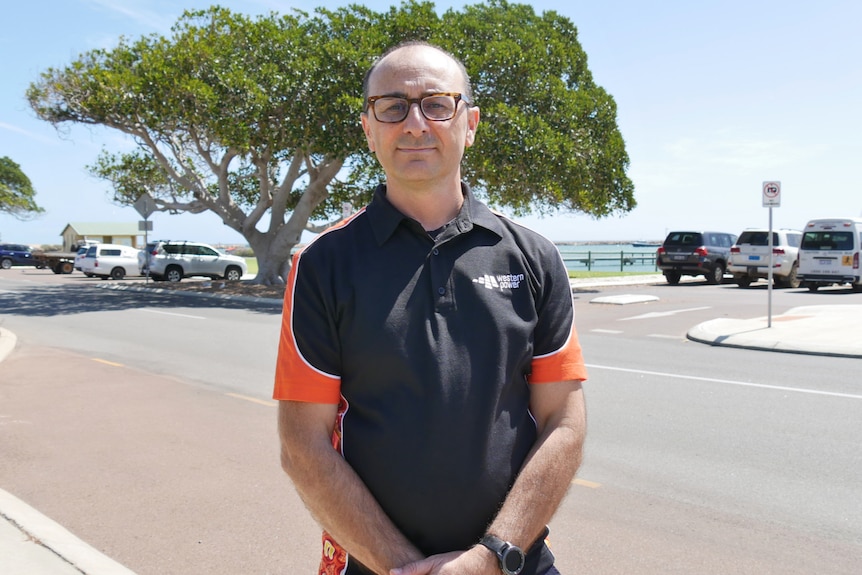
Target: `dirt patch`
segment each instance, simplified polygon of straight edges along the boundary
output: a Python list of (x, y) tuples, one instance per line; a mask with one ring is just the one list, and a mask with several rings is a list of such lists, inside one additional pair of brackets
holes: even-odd
[(159, 282), (151, 281), (144, 285), (151, 289), (170, 290), (207, 293), (234, 296), (241, 296), (274, 299), (283, 299), (285, 286), (267, 286), (253, 283), (249, 281), (203, 280), (193, 280), (185, 279), (180, 282)]

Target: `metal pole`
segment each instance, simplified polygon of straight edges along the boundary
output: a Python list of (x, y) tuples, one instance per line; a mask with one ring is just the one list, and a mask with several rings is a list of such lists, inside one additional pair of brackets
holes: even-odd
[(149, 255), (147, 250), (148, 242), (148, 218), (145, 217), (144, 232), (145, 232), (144, 237), (145, 243), (143, 251), (144, 251), (144, 261), (146, 268), (145, 280), (145, 284), (148, 284), (150, 279), (149, 272)]
[(772, 303), (773, 281), (773, 262), (774, 258), (773, 247), (773, 209), (770, 205), (769, 210), (769, 221), (768, 244), (768, 296), (768, 328), (771, 328), (772, 318)]

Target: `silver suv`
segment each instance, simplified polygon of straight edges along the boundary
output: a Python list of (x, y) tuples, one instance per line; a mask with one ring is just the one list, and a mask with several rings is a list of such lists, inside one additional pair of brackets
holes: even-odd
[[(728, 269), (739, 287), (745, 288), (758, 279), (768, 278), (769, 266), (769, 229), (744, 229), (731, 250)], [(773, 280), (776, 287), (798, 288), (800, 284), (797, 274), (797, 257), (802, 236), (801, 231), (789, 229), (781, 229), (772, 231), (772, 260)]]
[(247, 272), (247, 265), (243, 258), (222, 253), (210, 245), (196, 242), (178, 241), (155, 241), (147, 244), (145, 254), (138, 260), (139, 268), (142, 275), (147, 274), (156, 281), (180, 282), (186, 276), (200, 276), (237, 281)]

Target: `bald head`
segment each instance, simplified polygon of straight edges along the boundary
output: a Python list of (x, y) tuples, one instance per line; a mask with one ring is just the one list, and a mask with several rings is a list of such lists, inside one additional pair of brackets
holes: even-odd
[(399, 44), (383, 53), (374, 63), (366, 73), (363, 84), (363, 100), (367, 106), (368, 97), (377, 93), (373, 91), (375, 77), (382, 71), (390, 71), (394, 67), (408, 74), (416, 61), (421, 59), (426, 65), (430, 61), (440, 68), (442, 73), (445, 68), (449, 68), (448, 72), (457, 74), (461, 86), (456, 88), (469, 103), (473, 101), (472, 89), (467, 71), (463, 63), (450, 53), (435, 45), (426, 42), (412, 41)]

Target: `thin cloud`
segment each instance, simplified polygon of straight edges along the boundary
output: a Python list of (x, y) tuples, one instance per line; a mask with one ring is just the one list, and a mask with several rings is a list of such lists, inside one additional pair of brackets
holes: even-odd
[(176, 18), (174, 14), (169, 14), (163, 11), (159, 11), (154, 8), (150, 2), (145, 1), (93, 0), (85, 0), (87, 4), (94, 6), (98, 9), (116, 13), (133, 21), (146, 28), (150, 28), (160, 32), (165, 32), (169, 31)]
[(56, 138), (50, 138), (37, 133), (32, 132), (14, 125), (0, 122), (0, 130), (4, 130), (22, 135), (28, 138), (43, 143), (54, 144), (58, 143)]

